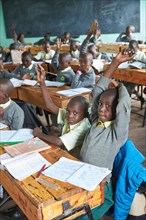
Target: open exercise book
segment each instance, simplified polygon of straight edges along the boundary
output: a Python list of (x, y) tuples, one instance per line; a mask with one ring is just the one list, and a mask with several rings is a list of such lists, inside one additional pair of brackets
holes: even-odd
[(36, 152), (33, 153), (29, 154), (21, 157), (13, 158), (6, 153), (1, 155), (0, 156), (0, 160), (1, 166), (5, 167), (14, 178), (21, 181), (22, 180), (37, 172), (41, 170), (45, 163), (46, 167), (47, 167), (51, 165), (51, 163), (49, 162), (38, 153)]
[(84, 93), (88, 93), (86, 92), (90, 93), (91, 91), (91, 89), (85, 88), (78, 88), (74, 89), (70, 89), (58, 91), (57, 93), (64, 96), (71, 96), (78, 95)]
[(99, 167), (89, 164), (73, 160), (62, 157), (55, 163), (44, 171), (41, 173), (49, 177), (65, 182), (78, 186), (89, 191), (93, 191), (106, 176), (112, 172), (106, 168)]
[(32, 133), (33, 133), (33, 130), (28, 128), (22, 128), (24, 129), (14, 130), (1, 130), (0, 133), (0, 143), (6, 143), (17, 142), (21, 142), (26, 141), (33, 138), (34, 137)]
[(41, 140), (37, 137), (36, 137), (22, 143), (17, 144), (10, 146), (8, 146), (4, 147), (5, 151), (11, 155), (11, 156), (15, 157), (24, 155), (34, 152), (39, 152), (50, 148), (50, 145), (49, 145), (43, 141)]
[(146, 68), (146, 64), (142, 62), (138, 61), (135, 61), (131, 63), (127, 62), (124, 62), (120, 64), (118, 68), (121, 69), (130, 68), (134, 68), (139, 69)]
[(31, 80), (27, 79), (21, 80), (15, 78), (11, 78), (13, 79), (10, 79), (14, 87), (19, 87), (23, 85), (35, 86), (37, 84), (37, 80)]

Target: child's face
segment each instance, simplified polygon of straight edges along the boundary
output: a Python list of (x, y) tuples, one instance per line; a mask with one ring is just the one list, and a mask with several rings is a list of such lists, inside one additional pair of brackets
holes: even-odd
[(6, 92), (4, 88), (3, 90), (3, 86), (1, 86), (0, 91), (0, 104), (3, 104), (7, 102), (8, 101), (8, 97)]
[(97, 58), (99, 54), (96, 49), (96, 46), (93, 46), (88, 48), (88, 52), (92, 54), (93, 56), (93, 58)]
[(67, 58), (65, 57), (60, 57), (59, 60), (59, 69), (62, 70), (67, 69), (65, 68), (69, 67), (69, 62)]
[(78, 49), (79, 45), (79, 43), (77, 42), (73, 42), (70, 47), (71, 52), (72, 51), (76, 51)]
[(80, 57), (79, 61), (80, 65), (80, 70), (84, 72), (84, 73), (88, 73), (89, 72), (92, 65), (92, 61), (86, 57)]
[(116, 105), (117, 105), (116, 103), (115, 96), (108, 93), (103, 93), (100, 98), (98, 104), (98, 116), (100, 121), (103, 122), (110, 121), (115, 119), (116, 111)]
[(83, 109), (83, 104), (79, 102), (70, 102), (67, 107), (67, 111), (66, 116), (69, 124), (72, 125), (73, 125), (79, 122), (85, 118), (85, 111)]
[(45, 44), (44, 47), (44, 51), (47, 53), (49, 53), (51, 49), (51, 48), (50, 44)]
[(27, 68), (31, 65), (31, 61), (32, 61), (30, 57), (28, 56), (27, 56), (23, 58), (22, 56), (22, 64)]

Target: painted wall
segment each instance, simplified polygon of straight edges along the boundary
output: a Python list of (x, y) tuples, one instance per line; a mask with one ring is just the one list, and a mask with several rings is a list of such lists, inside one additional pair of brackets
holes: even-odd
[[(140, 33), (137, 33), (135, 34), (137, 39), (145, 42), (146, 40), (146, 0), (140, 0)], [(2, 1), (0, 0), (0, 45), (2, 45), (4, 47), (8, 47), (13, 41), (13, 39), (8, 39), (6, 36), (5, 26), (3, 13), (2, 6)], [(104, 43), (108, 43), (115, 42), (116, 38), (117, 38), (118, 34), (102, 34), (102, 40)], [(32, 38), (25, 38), (25, 41), (28, 42), (34, 43), (35, 42), (42, 38), (42, 36), (38, 37)], [(84, 35), (83, 35), (79, 37), (78, 40), (82, 42), (85, 37)], [(122, 12), (124, 17), (124, 13), (126, 13), (127, 12)], [(51, 39), (52, 39), (57, 36), (53, 36), (55, 37), (51, 37)], [(125, 30), (121, 30), (122, 33)], [(11, 20), (10, 22), (10, 27), (11, 25)], [(99, 21), (100, 23), (100, 20)]]

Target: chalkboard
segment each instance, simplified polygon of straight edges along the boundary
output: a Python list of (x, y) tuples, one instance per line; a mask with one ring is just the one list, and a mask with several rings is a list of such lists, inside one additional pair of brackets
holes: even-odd
[(4, 16), (7, 37), (10, 38), (12, 37), (11, 29), (10, 28), (11, 24), (15, 24), (17, 33), (23, 32), (25, 35), (25, 37), (38, 37), (48, 33), (51, 36), (60, 36), (66, 31), (70, 32), (73, 36), (77, 35), (86, 34), (90, 25), (95, 18), (99, 21), (101, 31), (103, 34), (116, 33), (120, 33), (124, 31), (126, 27), (130, 24), (134, 25), (136, 29), (136, 33), (140, 31), (140, 0), (2, 0), (2, 4)]

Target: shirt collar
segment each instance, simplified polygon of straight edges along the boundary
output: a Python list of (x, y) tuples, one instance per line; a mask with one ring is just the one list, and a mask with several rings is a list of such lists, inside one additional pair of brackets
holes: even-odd
[(10, 104), (11, 103), (11, 99), (9, 97), (9, 101), (3, 104), (0, 104), (0, 107), (4, 108), (3, 109), (7, 108)]
[(31, 70), (33, 66), (33, 62), (29, 67), (26, 68), (23, 64), (23, 69), (26, 69)]
[(108, 121), (104, 122), (98, 121), (97, 127), (103, 127), (107, 128), (108, 127), (114, 123), (114, 120), (110, 120), (112, 121)]
[(69, 67), (68, 67), (63, 70), (61, 70), (61, 72), (65, 72), (71, 69), (70, 65)]

